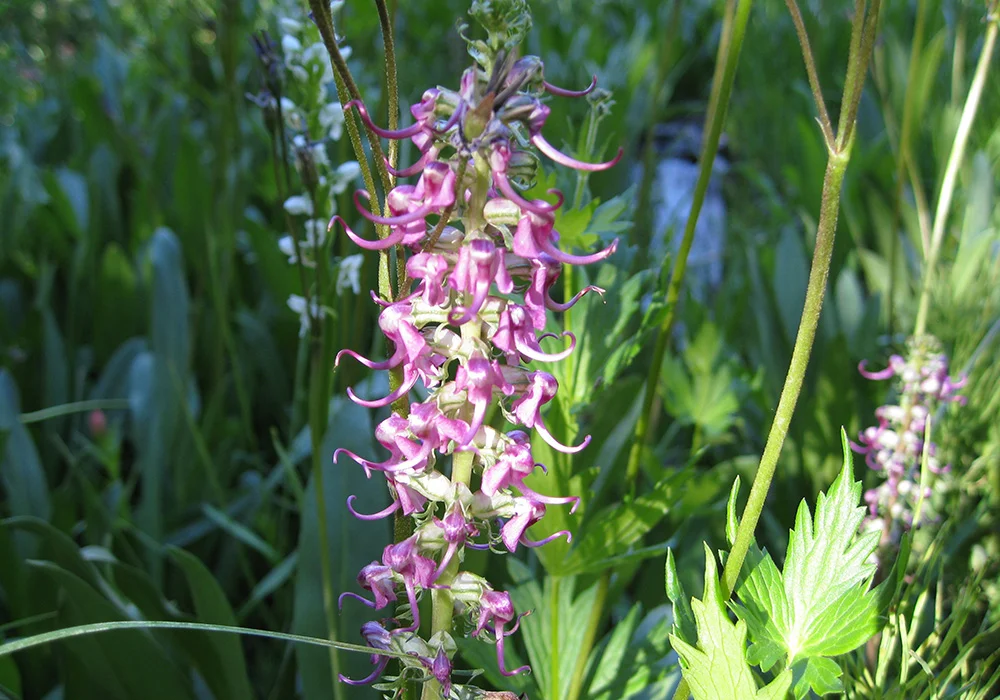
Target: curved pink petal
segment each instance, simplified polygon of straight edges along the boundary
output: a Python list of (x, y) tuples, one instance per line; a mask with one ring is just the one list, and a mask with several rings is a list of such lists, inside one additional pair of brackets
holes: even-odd
[(600, 261), (612, 255), (617, 250), (618, 239), (615, 239), (610, 246), (594, 254), (582, 256), (578, 256), (566, 253), (556, 248), (548, 237), (539, 241), (539, 247), (546, 253), (559, 262), (574, 265), (585, 265)]
[(422, 124), (418, 122), (402, 129), (396, 130), (383, 129), (375, 124), (371, 119), (365, 106), (359, 100), (352, 100), (343, 107), (345, 112), (352, 107), (356, 108), (364, 124), (370, 129), (383, 138), (392, 139), (403, 139), (411, 137), (419, 133), (424, 128)]
[(388, 159), (389, 158), (385, 158), (385, 163), (387, 171), (394, 177), (401, 178), (409, 177), (417, 174), (423, 171), (430, 159), (429, 152), (427, 153), (423, 154), (414, 164), (406, 168), (398, 170), (392, 168)]
[[(363, 196), (370, 199), (370, 195), (366, 190), (360, 189), (354, 193), (354, 202), (360, 214), (365, 218), (373, 223), (386, 225), (394, 227), (401, 227), (427, 217), (426, 216), (434, 211), (435, 207), (429, 204), (425, 204), (410, 212), (393, 217), (382, 217), (373, 214), (369, 211), (361, 204), (360, 199)], [(399, 232), (399, 240), (402, 240), (403, 232)], [(395, 237), (395, 234), (382, 241)]]
[(515, 190), (504, 172), (494, 171), (494, 181), (497, 187), (504, 196), (515, 203), (520, 209), (525, 210), (541, 215), (550, 214), (556, 210), (563, 204), (564, 198), (562, 194), (557, 190), (549, 190), (549, 194), (553, 194), (557, 196), (559, 200), (555, 205), (540, 200), (528, 201)]
[(380, 362), (374, 361), (364, 357), (352, 350), (348, 349), (344, 349), (339, 352), (335, 359), (335, 367), (339, 366), (341, 356), (348, 355), (366, 367), (375, 370), (386, 370), (394, 368), (402, 362), (405, 358), (405, 347), (397, 344), (394, 354), (389, 358)]
[(516, 485), (518, 489), (524, 496), (533, 500), (552, 505), (561, 505), (569, 503), (573, 503), (569, 513), (575, 513), (581, 501), (580, 496), (559, 497), (547, 496), (538, 493), (523, 484)]
[(579, 291), (567, 302), (564, 303), (554, 302), (546, 289), (546, 294), (545, 303), (548, 308), (554, 311), (563, 312), (571, 308), (581, 297), (590, 292), (596, 292), (603, 297), (605, 289), (592, 285), (591, 285)]
[(389, 405), (407, 393), (416, 384), (417, 376), (414, 372), (412, 377), (401, 385), (387, 396), (381, 399), (371, 400), (366, 400), (362, 399), (355, 394), (351, 388), (347, 388), (347, 393), (350, 399), (359, 405), (369, 408), (380, 408)]
[(607, 170), (616, 165), (623, 157), (624, 149), (620, 147), (617, 154), (612, 160), (602, 163), (589, 163), (575, 159), (563, 153), (550, 144), (539, 132), (531, 136), (531, 142), (545, 155), (558, 164), (578, 170), (592, 172)]
[(376, 608), (376, 604), (360, 595), (352, 592), (344, 592), (338, 598), (338, 609), (342, 609), (343, 602), (344, 598), (354, 598), (370, 608)]
[(591, 440), (591, 436), (587, 435), (580, 445), (571, 447), (564, 445), (554, 438), (548, 430), (539, 416), (534, 422), (534, 428), (539, 434), (545, 442), (555, 449), (566, 454), (575, 454), (580, 452), (588, 446)]
[(389, 661), (389, 657), (382, 657), (376, 666), (375, 670), (366, 678), (359, 680), (354, 680), (347, 677), (343, 674), (338, 674), (339, 680), (347, 684), (356, 686), (365, 685), (372, 683), (382, 674)]
[(591, 84), (585, 90), (575, 91), (557, 87), (543, 80), (543, 85), (546, 91), (554, 95), (565, 97), (583, 97), (590, 93), (597, 87), (598, 81), (597, 74), (593, 75)]
[(398, 500), (394, 501), (390, 506), (382, 510), (372, 514), (363, 514), (356, 511), (353, 506), (353, 501), (358, 497), (352, 494), (348, 498), (346, 502), (348, 510), (357, 518), (363, 520), (376, 520), (384, 518), (398, 510), (400, 508), (400, 504)]
[(403, 240), (405, 233), (403, 230), (393, 231), (387, 238), (371, 241), (358, 237), (339, 215), (335, 215), (331, 220), (328, 226), (328, 231), (332, 229), (334, 222), (339, 222), (345, 230), (346, 234), (350, 240), (360, 247), (369, 250), (383, 250), (399, 243)]
[[(545, 353), (539, 350), (536, 350), (521, 342), (515, 336), (515, 344), (516, 348), (521, 354), (530, 359), (542, 362), (554, 362), (563, 360), (573, 352), (576, 342), (576, 338), (572, 332), (566, 331), (561, 335), (570, 337), (571, 343), (569, 347), (557, 353)], [(549, 336), (555, 334), (545, 334)]]
[(871, 380), (882, 380), (891, 378), (895, 373), (892, 367), (890, 366), (880, 371), (872, 372), (868, 372), (865, 368), (868, 360), (862, 360), (858, 366), (859, 373), (864, 377)]
[(519, 543), (530, 548), (535, 548), (543, 546), (560, 537), (565, 536), (567, 543), (572, 542), (572, 534), (568, 531), (564, 530), (553, 534), (539, 541), (534, 541), (530, 540), (524, 535), (520, 538)]

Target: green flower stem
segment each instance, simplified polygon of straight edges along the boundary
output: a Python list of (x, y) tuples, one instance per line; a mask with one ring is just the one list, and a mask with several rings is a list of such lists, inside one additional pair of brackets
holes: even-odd
[[(376, 0), (384, 46), (387, 96), (387, 120), (389, 129), (394, 130), (398, 129), (399, 115), (398, 84), (392, 21), (392, 17), (384, 0)], [(405, 260), (401, 247), (396, 247), (396, 254), (398, 297), (404, 296), (403, 281), (406, 275)], [(394, 170), (398, 164), (399, 141), (389, 139), (388, 150), (389, 163)], [(396, 180), (386, 167), (386, 175), (388, 179), (387, 189), (395, 186)]]
[(645, 386), (642, 409), (638, 419), (629, 455), (625, 477), (630, 491), (634, 496), (640, 465), (642, 452), (648, 441), (650, 424), (654, 421), (656, 390), (670, 333), (676, 314), (676, 309), (699, 214), (705, 199), (733, 85), (750, 12), (752, 0), (730, 0), (727, 6), (706, 122), (707, 129), (700, 156), (700, 168), (695, 190), (680, 249), (673, 265), (666, 300), (667, 312), (660, 326)]
[[(852, 119), (845, 122), (843, 113), (835, 143), (827, 143), (829, 156), (824, 181), (816, 241), (803, 311), (782, 393), (745, 509), (741, 518), (733, 547), (727, 559), (722, 578), (723, 594), (727, 597), (731, 594), (753, 537), (800, 392), (814, 341), (825, 294), (834, 244), (839, 211), (841, 188), (850, 156), (857, 114), (855, 106)], [(880, 7), (879, 0), (873, 2), (866, 16), (863, 0), (856, 11), (852, 29), (851, 50), (842, 104), (848, 105), (848, 113), (859, 101), (871, 54)]]
[(930, 247), (927, 253), (924, 275), (914, 332), (918, 336), (925, 333), (930, 296), (934, 273), (944, 235), (952, 199), (957, 182), (958, 171), (963, 161), (968, 140), (986, 81), (1000, 28), (1000, 19), (996, 15), (998, 3), (993, 1), (990, 12), (990, 21), (983, 47), (964, 107), (946, 167), (935, 212)]

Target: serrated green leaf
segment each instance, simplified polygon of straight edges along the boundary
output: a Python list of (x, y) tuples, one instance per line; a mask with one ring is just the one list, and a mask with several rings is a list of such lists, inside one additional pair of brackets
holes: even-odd
[(884, 595), (882, 589), (868, 590), (875, 568), (869, 558), (877, 545), (878, 533), (857, 534), (865, 511), (859, 505), (862, 484), (853, 480), (852, 461), (846, 434), (842, 431), (844, 466), (827, 494), (819, 494), (814, 518), (804, 502), (800, 505), (795, 528), (791, 533), (783, 572), (779, 572), (770, 555), (752, 546), (736, 587), (739, 602), (730, 605), (748, 628), (752, 642), (747, 660), (767, 671), (783, 659), (789, 667), (810, 660), (816, 660), (804, 682), (817, 693), (829, 692), (834, 667), (841, 671), (835, 662), (826, 658), (846, 653), (861, 645), (877, 632)]
[(672, 633), (689, 644), (694, 644), (697, 639), (697, 633), (695, 619), (691, 608), (690, 599), (677, 572), (672, 550), (668, 549), (666, 561), (665, 585), (667, 597), (674, 606), (674, 622)]
[(734, 625), (729, 619), (721, 602), (716, 564), (714, 556), (706, 544), (705, 549), (706, 559), (705, 590), (701, 600), (693, 599), (691, 605), (696, 622), (698, 638), (697, 646), (692, 646), (676, 635), (670, 635), (672, 646), (681, 658), (683, 676), (688, 683), (694, 696), (700, 700), (750, 700), (756, 697), (758, 691), (753, 674), (745, 658), (747, 629), (746, 623), (741, 620)]
[[(861, 499), (861, 483), (854, 480), (852, 458), (846, 435), (842, 430), (844, 466), (827, 495), (821, 493), (817, 501), (815, 518), (811, 517), (805, 501), (800, 504), (795, 527), (791, 533), (783, 572), (784, 588), (789, 606), (788, 625), (782, 630), (790, 660), (812, 653), (812, 649), (830, 646), (833, 641), (825, 637), (831, 630), (831, 616), (845, 612), (841, 606), (851, 591), (863, 586), (863, 592), (877, 568), (870, 558), (877, 545), (879, 535), (875, 531), (858, 535), (858, 529), (864, 517), (864, 508), (857, 505)], [(861, 596), (853, 602), (861, 602)]]
[(739, 522), (736, 510), (737, 508), (737, 500), (739, 493), (741, 482), (740, 477), (737, 475), (732, 486), (727, 504), (727, 511), (726, 534), (727, 540), (730, 546), (734, 545)]
[(825, 695), (843, 691), (843, 685), (840, 679), (843, 673), (839, 665), (831, 659), (819, 657), (814, 657), (797, 663), (791, 668), (794, 679), (794, 694), (797, 700), (806, 697), (811, 690), (821, 697)]

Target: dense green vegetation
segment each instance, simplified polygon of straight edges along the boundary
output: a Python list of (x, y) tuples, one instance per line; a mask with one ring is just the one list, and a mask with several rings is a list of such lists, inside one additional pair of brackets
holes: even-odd
[[(574, 331), (577, 352), (552, 371), (561, 385), (545, 419), (566, 444), (594, 437), (579, 455), (534, 445), (549, 473), (528, 480), (538, 492), (583, 496), (578, 512), (553, 506), (532, 539), (569, 529), (574, 537), (504, 557), (469, 550), (464, 565), (512, 594), (517, 611), (534, 610), (508, 642), (508, 669), (529, 662), (533, 673), (504, 678), (489, 645), (460, 641), (456, 669), (484, 669), (475, 684), (546, 700), (670, 698), (708, 618), (725, 627), (725, 614), (689, 599), (715, 596), (715, 551), (730, 549), (785, 384), (826, 201), (840, 214), (824, 303), (803, 386), (731, 610), (745, 622), (747, 570), (774, 556), (772, 587), (793, 579), (796, 520), (828, 512), (862, 502), (842, 478), (842, 427), (855, 442), (883, 404), (906, 403), (905, 392), (857, 372), (885, 368), (894, 353), (911, 357), (910, 336), (934, 335), (965, 400), (931, 407), (932, 440), (917, 482), (931, 493), (916, 509), (918, 525), (871, 542), (877, 567), (823, 571), (849, 579), (877, 625), (854, 643), (806, 662), (749, 622), (749, 682), (762, 688), (790, 667), (795, 696), (841, 688), (854, 698), (994, 698), (1000, 691), (1000, 83), (996, 54), (997, 2), (935, 0), (802, 6), (822, 97), (849, 156), (838, 205), (823, 188), (830, 154), (790, 11), (776, 0), (757, 0), (750, 13), (724, 123), (729, 170), (717, 176), (727, 209), (722, 281), (667, 302), (676, 255), (651, 255), (654, 230), (657, 183), (641, 174), (663, 157), (657, 124), (701, 125), (709, 113), (724, 15), (748, 3), (534, 0), (524, 52), (542, 57), (548, 82), (577, 89), (596, 73), (601, 88), (584, 100), (552, 100), (547, 141), (591, 161), (625, 148), (623, 163), (590, 177), (543, 165), (532, 193), (561, 188), (568, 200), (557, 220), (561, 250), (589, 253), (620, 237), (618, 252), (605, 262), (565, 272), (556, 297), (595, 283), (607, 290), (549, 318), (552, 332)], [(348, 386), (367, 397), (388, 394), (386, 375), (334, 357), (344, 347), (378, 359), (387, 354), (368, 289), (383, 291), (378, 254), (357, 248), (338, 227), (314, 246), (312, 265), (299, 244), (337, 212), (367, 240), (376, 234), (355, 211), (353, 191), (364, 184), (343, 116), (320, 107), (336, 103), (328, 54), (304, 52), (320, 40), (305, 0), (15, 1), (0, 7), (0, 644), (78, 625), (115, 621), (201, 622), (364, 644), (356, 630), (375, 615), (360, 605), (329, 606), (394, 537), (391, 521), (359, 522), (344, 505), (373, 513), (391, 502), (383, 480), (332, 454), (340, 447), (381, 460), (373, 431), (390, 409), (369, 410), (347, 400)], [(351, 679), (370, 674), (369, 655), (255, 636), (167, 628), (87, 634), (14, 653), (0, 645), (0, 698), (375, 698), (377, 691), (334, 683), (330, 660)], [(427, 87), (455, 88), (471, 60), (456, 21), (479, 37), (464, 0), (390, 3), (403, 126)], [(334, 17), (348, 68), (375, 122), (385, 124), (390, 97), (377, 2), (346, 3)], [(854, 125), (842, 130), (854, 12), (868, 12), (878, 29)], [(856, 454), (853, 476), (872, 490), (885, 479)], [(836, 546), (853, 547), (859, 523), (844, 515)], [(303, 123), (268, 107), (278, 89)], [(319, 297), (312, 321), (288, 304)], [(747, 646), (730, 631), (721, 647), (738, 657)], [(420, 153), (404, 142), (397, 163), (411, 165)], [(932, 475), (929, 457), (951, 470)]]

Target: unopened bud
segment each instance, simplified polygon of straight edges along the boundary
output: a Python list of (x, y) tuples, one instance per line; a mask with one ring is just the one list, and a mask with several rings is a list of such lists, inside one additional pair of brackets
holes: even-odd
[(107, 434), (108, 423), (106, 415), (102, 410), (98, 409), (90, 412), (88, 416), (88, 425), (91, 435), (95, 438), (100, 438)]

